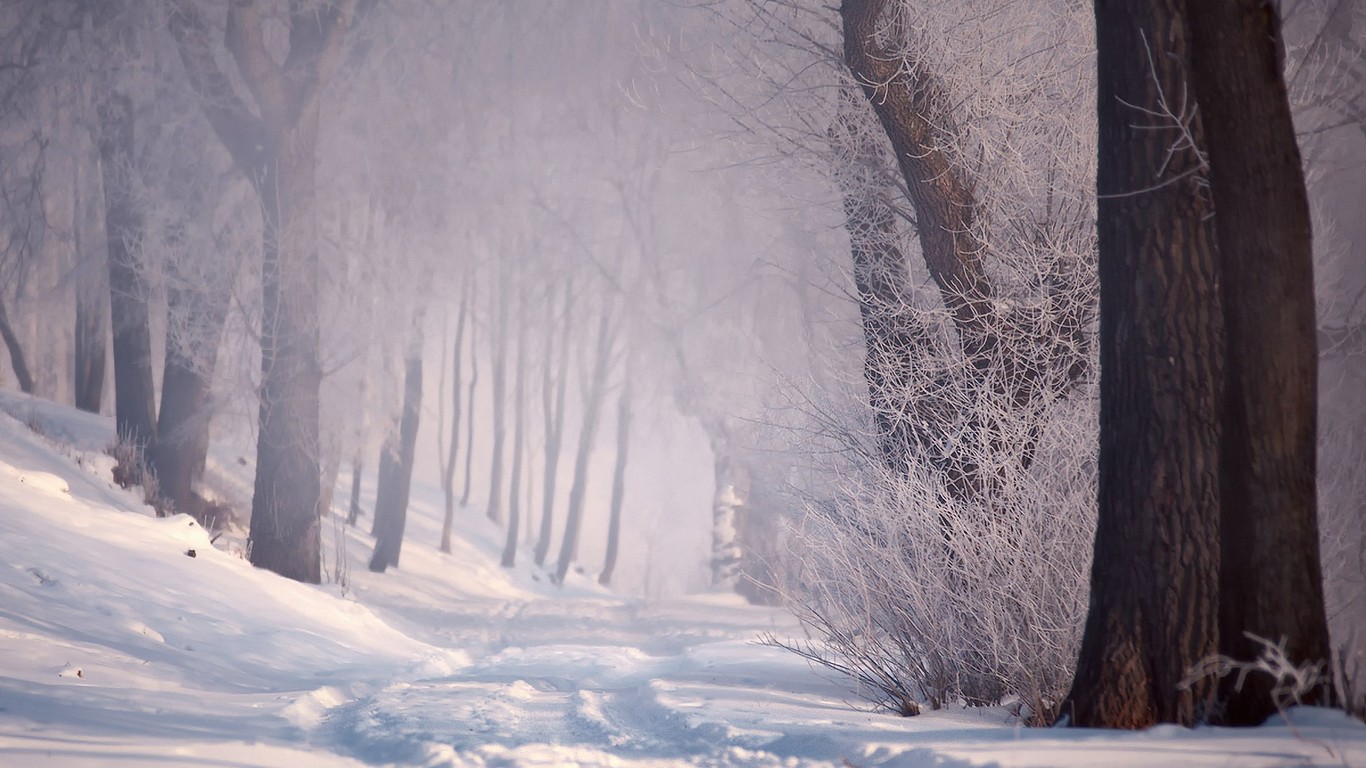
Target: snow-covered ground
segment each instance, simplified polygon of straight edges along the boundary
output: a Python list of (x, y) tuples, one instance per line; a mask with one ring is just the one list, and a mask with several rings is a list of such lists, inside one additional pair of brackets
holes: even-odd
[(364, 569), (369, 539), (359, 531), (342, 532), (349, 570), (337, 568), (336, 527), (326, 525), (330, 572), (346, 571), (346, 585), (303, 586), (252, 568), (240, 557), (240, 537), (216, 541), (186, 516), (156, 520), (134, 495), (111, 486), (107, 420), (1, 392), (0, 447), (0, 766), (142, 766), (557, 765), (1154, 766), (1366, 766), (1366, 727), (1327, 710), (1294, 710), (1286, 721), (1251, 730), (1159, 728), (1140, 733), (1019, 728), (1002, 709), (936, 712), (909, 719), (862, 711), (841, 681), (820, 675), (794, 656), (753, 642), (762, 634), (792, 635), (800, 631), (789, 615), (717, 594), (654, 602), (616, 596), (582, 582), (557, 590), (528, 567), (507, 572), (497, 566), (498, 534), (477, 511), (462, 511), (454, 553), (437, 553), (439, 496), (429, 488), (417, 488), (400, 570), (377, 576)]

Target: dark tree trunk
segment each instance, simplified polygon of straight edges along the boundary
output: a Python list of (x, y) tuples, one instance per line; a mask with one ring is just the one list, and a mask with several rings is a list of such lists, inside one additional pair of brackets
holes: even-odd
[(210, 379), (196, 369), (194, 363), (185, 359), (181, 350), (168, 346), (163, 375), (162, 395), (158, 426), (159, 440), (152, 452), (152, 465), (157, 475), (160, 500), (158, 507), (160, 514), (180, 512), (195, 514), (194, 491), (197, 470), (202, 464), (202, 456), (207, 452), (210, 417), (209, 401)]
[(115, 420), (118, 437), (132, 448), (132, 466), (122, 468), (121, 483), (139, 483), (146, 453), (156, 441), (156, 418), (147, 291), (140, 269), (138, 250), (144, 223), (132, 192), (135, 151), (134, 138), (134, 117), (131, 99), (123, 94), (107, 93), (99, 107), (99, 150), (104, 191), (115, 383)]
[(375, 550), (368, 566), (371, 571), (382, 572), (388, 567), (398, 567), (405, 526), (421, 407), (423, 366), (422, 359), (422, 334), (423, 312), (419, 310), (414, 320), (415, 338), (408, 351), (405, 362), (404, 393), (402, 415), (396, 444), (388, 443), (382, 453), (375, 509), (375, 518), (377, 527)]
[[(1219, 491), (1218, 478), (1222, 337), (1209, 202), (1199, 180), (1200, 162), (1175, 125), (1156, 116), (1161, 94), (1180, 94), (1188, 78), (1188, 45), (1181, 0), (1096, 2), (1099, 85), (1098, 235), (1099, 239), (1101, 386), (1098, 519), (1088, 615), (1073, 687), (1060, 712), (1075, 726), (1141, 728), (1160, 722), (1192, 724), (1207, 716), (1214, 685), (1206, 678), (1181, 687), (1189, 668), (1217, 652)], [(1193, 118), (1187, 126), (1199, 143), (1201, 127)]]
[[(1330, 644), (1323, 600), (1316, 507), (1316, 426), (1317, 358), (1309, 208), (1282, 68), (1280, 22), (1275, 5), (1257, 0), (1230, 0), (1226, 2), (1188, 2), (1193, 82), (1206, 135), (1215, 215), (1226, 344), (1226, 385), (1221, 473), (1220, 651), (1238, 661), (1253, 661), (1263, 648), (1244, 633), (1286, 643), (1286, 655), (1296, 664), (1329, 662)], [(1255, 726), (1276, 712), (1275, 680), (1268, 674), (1252, 674), (1239, 686), (1231, 675), (1220, 690), (1225, 722)], [(1310, 693), (1303, 704), (1330, 704), (1327, 687)]]
[(580, 430), (565, 528), (561, 543), (554, 581), (562, 585), (571, 564), (577, 555), (578, 538), (581, 527), (588, 475), (588, 466), (595, 440), (602, 403), (605, 396), (608, 369), (613, 345), (610, 302), (605, 302), (599, 325), (591, 379), (588, 383), (586, 405)]
[(520, 304), (522, 318), (519, 322), (517, 338), (517, 349), (513, 399), (514, 417), (514, 430), (510, 484), (508, 531), (501, 561), (502, 567), (509, 568), (515, 565), (522, 514), (522, 483), (524, 455), (526, 411), (525, 401), (527, 357), (526, 353), (527, 343), (525, 312), (527, 305), (524, 293)]
[(230, 285), (220, 285), (219, 290), (174, 288), (168, 291), (168, 313), (174, 320), (168, 329), (157, 430), (158, 439), (151, 456), (151, 465), (157, 475), (159, 494), (164, 505), (158, 508), (164, 513), (168, 509), (202, 518), (202, 503), (193, 490), (203, 472), (208, 450), (212, 412), (209, 400), (221, 336), (230, 306)]
[(0, 295), (0, 334), (3, 338), (9, 353), (11, 365), (22, 392), (33, 395), (34, 385), (32, 377), (28, 369), (24, 354), (18, 338), (10, 322), (3, 297)]
[(561, 451), (563, 443), (565, 407), (569, 368), (569, 341), (574, 297), (572, 283), (566, 281), (565, 298), (558, 342), (559, 363), (557, 369), (552, 368), (550, 361), (555, 359), (556, 338), (552, 331), (555, 326), (554, 302), (547, 302), (548, 316), (545, 357), (546, 363), (543, 367), (542, 400), (546, 440), (542, 508), (539, 530), (534, 552), (536, 566), (543, 566), (551, 544), (556, 490)]
[(629, 453), (629, 441), (631, 425), (631, 374), (629, 367), (619, 396), (617, 413), (616, 458), (614, 468), (607, 543), (603, 570), (599, 576), (598, 583), (604, 586), (610, 585), (618, 557), (622, 513), (624, 501), (625, 477)]
[(453, 351), (453, 376), (451, 388), (452, 413), (450, 427), (449, 448), (442, 471), (442, 478), (445, 506), (440, 545), (440, 551), (448, 554), (451, 550), (455, 501), (454, 476), (457, 462), (462, 406), (462, 372), (463, 340), (469, 309), (470, 296), (473, 289), (473, 277), (463, 287)]

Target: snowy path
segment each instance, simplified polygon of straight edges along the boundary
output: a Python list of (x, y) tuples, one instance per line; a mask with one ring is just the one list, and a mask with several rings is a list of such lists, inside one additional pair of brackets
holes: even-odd
[(341, 539), (351, 571), (345, 596), (335, 586), (307, 587), (253, 568), (185, 517), (151, 518), (136, 497), (110, 486), (108, 459), (99, 455), (109, 425), (99, 419), (0, 393), (0, 406), (20, 419), (0, 415), (0, 766), (190, 766), (286, 768), (380, 765), (461, 766), (781, 766), (836, 765), (953, 768), (957, 766), (1361, 766), (1366, 765), (1366, 728), (1330, 711), (1296, 710), (1293, 723), (1243, 730), (1158, 728), (1139, 733), (1020, 729), (1000, 709), (938, 712), (908, 719), (857, 710), (844, 685), (815, 673), (793, 655), (752, 642), (765, 632), (791, 636), (799, 630), (783, 611), (746, 606), (733, 596), (707, 595), (655, 602), (616, 597), (575, 576), (564, 590), (547, 586), (534, 568), (500, 569), (498, 531), (474, 511), (463, 512), (453, 553), (436, 552), (438, 503), (429, 488), (417, 492), (401, 569), (377, 575), (361, 570), (371, 542), (361, 531), (346, 531)]

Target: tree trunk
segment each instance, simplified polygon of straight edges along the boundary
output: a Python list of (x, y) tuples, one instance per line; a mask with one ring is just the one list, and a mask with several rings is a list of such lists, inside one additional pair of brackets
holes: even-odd
[[(478, 351), (476, 344), (476, 336), (477, 326), (472, 315), (470, 327), (470, 355), (471, 375), (467, 393), (466, 441), (464, 479), (460, 504), (463, 508), (468, 505), (472, 490), (473, 455), (475, 415), (475, 401), (476, 389), (479, 379)], [(474, 312), (473, 306), (470, 312)]]
[[(1096, 3), (1099, 83), (1098, 245), (1099, 249), (1101, 384), (1098, 520), (1089, 609), (1073, 687), (1060, 712), (1075, 726), (1141, 728), (1164, 721), (1191, 725), (1207, 716), (1214, 686), (1206, 678), (1182, 688), (1188, 669), (1217, 652), (1219, 489), (1218, 475), (1222, 337), (1209, 202), (1199, 180), (1200, 162), (1180, 127), (1158, 116), (1162, 95), (1181, 94), (1188, 77), (1188, 44), (1180, 0), (1113, 2)], [(1202, 136), (1198, 119), (1185, 125), (1198, 146)]]
[(462, 290), (453, 354), (453, 376), (451, 388), (452, 413), (450, 427), (449, 447), (442, 473), (442, 478), (445, 506), (440, 545), (440, 552), (450, 553), (455, 501), (454, 477), (458, 454), (462, 404), (461, 392), (462, 378), (463, 338), (469, 310), (469, 302), (473, 287), (473, 270)]
[(267, 47), (264, 14), (259, 0), (241, 0), (228, 9), (224, 42), (255, 104), (247, 106), (213, 55), (207, 25), (196, 8), (187, 6), (172, 16), (170, 24), (191, 86), (199, 96), (201, 109), (241, 172), (252, 182), (261, 205), (263, 221), (262, 285), (264, 310), (261, 333), (262, 372), (256, 466), (249, 545), (251, 563), (287, 577), (311, 583), (320, 582), (319, 467), (319, 391), (321, 379), (318, 318), (319, 252), (317, 233), (316, 156), (322, 88), (337, 68), (343, 41), (359, 0), (344, 0), (319, 8), (296, 8), (287, 19), (289, 54), (281, 63)]
[[(1287, 657), (1296, 664), (1330, 662), (1330, 643), (1324, 607), (1316, 508), (1317, 366), (1313, 269), (1309, 208), (1282, 68), (1280, 22), (1276, 6), (1259, 0), (1230, 0), (1226, 2), (1188, 2), (1193, 82), (1207, 141), (1226, 341), (1226, 394), (1223, 413), (1221, 488), (1220, 651), (1243, 662), (1254, 660), (1263, 648), (1244, 633), (1284, 642)], [(1231, 675), (1220, 689), (1225, 723), (1255, 726), (1277, 711), (1276, 680), (1266, 674), (1251, 674), (1240, 685)], [(1328, 704), (1333, 700), (1326, 685), (1302, 700), (1306, 704)]]
[(256, 186), (265, 212), (266, 231), (263, 258), (263, 288), (262, 371), (256, 465), (249, 544), (252, 564), (307, 583), (320, 583), (320, 527), (316, 511), (320, 497), (319, 466), (319, 397), (321, 381), (318, 316), (318, 252), (314, 229), (316, 183), (313, 153), (317, 134), (317, 111), (305, 118), (293, 141), (280, 149), (285, 156), (277, 165), (279, 180), (268, 169)]
[(397, 444), (386, 445), (381, 457), (381, 467), (375, 509), (375, 517), (377, 525), (375, 550), (368, 566), (371, 571), (382, 572), (388, 567), (398, 567), (406, 519), (421, 407), (423, 366), (422, 359), (424, 312), (419, 308), (414, 317), (414, 337), (405, 360), (404, 394), (402, 414)]
[(845, 63), (865, 93), (891, 143), (914, 208), (922, 256), (959, 333), (959, 342), (968, 363), (979, 370), (987, 368), (998, 344), (992, 324), (994, 290), (984, 268), (985, 244), (978, 239), (976, 220), (979, 208), (973, 193), (974, 181), (950, 160), (942, 147), (944, 136), (954, 134), (948, 99), (933, 75), (880, 47), (878, 30), (889, 0), (845, 0), (840, 10), (843, 21)]
[(94, 269), (99, 260), (94, 254), (86, 252), (91, 246), (87, 233), (94, 230), (98, 225), (95, 207), (86, 201), (87, 182), (84, 172), (78, 170), (75, 209), (73, 217), (74, 250), (80, 262), (77, 271), (74, 345), (75, 379), (74, 403), (78, 409), (92, 413), (100, 413), (104, 388), (109, 329), (110, 295), (107, 283), (107, 268)]
[(840, 95), (839, 112), (829, 131), (831, 142), (842, 151), (833, 168), (842, 193), (865, 344), (864, 375), (876, 429), (880, 458), (891, 471), (903, 476), (910, 468), (916, 427), (928, 421), (906, 416), (916, 405), (906, 401), (915, 390), (909, 380), (914, 371), (913, 349), (925, 344), (926, 329), (919, 328), (907, 304), (909, 272), (906, 258), (898, 245), (899, 237), (895, 214), (884, 197), (892, 192), (879, 177), (882, 169), (882, 146), (859, 119), (853, 93), (846, 91)]
[[(171, 288), (168, 292), (168, 314), (173, 320), (168, 325), (160, 407), (157, 425), (158, 441), (151, 454), (151, 465), (156, 473), (160, 498), (170, 510), (192, 514), (204, 524), (211, 522), (202, 518), (202, 501), (193, 490), (202, 474), (208, 450), (212, 412), (209, 401), (222, 333), (230, 307), (231, 285), (221, 285), (209, 288)], [(192, 280), (202, 276), (185, 276)]]
[(11, 365), (22, 392), (32, 395), (34, 391), (34, 383), (26, 362), (21, 345), (8, 316), (3, 296), (0, 296), (0, 334), (3, 338), (9, 352)]
[(350, 498), (348, 510), (347, 525), (354, 526), (362, 514), (360, 502), (363, 468), (363, 448), (358, 448), (353, 456)]
[(710, 565), (712, 588), (730, 591), (737, 586), (744, 549), (740, 545), (738, 519), (745, 502), (741, 485), (731, 454), (729, 432), (722, 419), (716, 419), (708, 429), (714, 462), (712, 543)]
[(613, 576), (618, 557), (622, 513), (624, 501), (624, 484), (629, 452), (629, 441), (631, 425), (631, 372), (628, 368), (619, 397), (617, 413), (617, 451), (614, 469), (607, 543), (604, 566), (598, 580), (600, 585), (609, 586)]
[(524, 455), (526, 411), (525, 404), (525, 383), (527, 372), (527, 339), (525, 315), (527, 304), (524, 290), (519, 303), (521, 319), (518, 324), (516, 366), (513, 397), (514, 423), (513, 455), (510, 481), (509, 520), (505, 545), (500, 564), (509, 569), (515, 565), (522, 513), (522, 479)]
[(132, 184), (135, 152), (133, 106), (130, 98), (120, 93), (107, 93), (99, 108), (99, 150), (104, 191), (115, 383), (115, 419), (118, 438), (132, 448), (132, 466), (122, 467), (121, 484), (139, 483), (146, 453), (156, 441), (156, 418), (147, 291), (140, 269), (138, 250), (144, 222), (133, 196)]
[(610, 302), (605, 301), (600, 320), (591, 379), (587, 391), (586, 405), (580, 431), (565, 528), (558, 559), (554, 581), (562, 585), (572, 562), (576, 557), (579, 532), (581, 527), (588, 475), (588, 470), (602, 404), (605, 394), (609, 364), (613, 345)]
[(509, 302), (509, 279), (506, 265), (502, 265), (499, 278), (500, 289), (496, 300), (498, 304), (493, 342), (492, 400), (493, 439), (487, 511), (487, 518), (501, 523), (505, 442), (506, 438), (506, 393)]
[(546, 442), (542, 506), (542, 514), (534, 554), (536, 566), (543, 566), (550, 547), (553, 533), (553, 516), (559, 464), (564, 432), (565, 403), (568, 380), (570, 351), (569, 343), (574, 295), (571, 281), (566, 281), (563, 313), (560, 319), (559, 358), (558, 368), (553, 370), (550, 361), (555, 359), (555, 336), (552, 332), (556, 325), (553, 302), (547, 302), (548, 316), (545, 357), (546, 363), (543, 367), (542, 400)]

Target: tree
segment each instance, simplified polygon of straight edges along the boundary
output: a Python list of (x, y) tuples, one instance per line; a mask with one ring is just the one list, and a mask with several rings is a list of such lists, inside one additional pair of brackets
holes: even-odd
[[(513, 438), (508, 511), (509, 515), (505, 545), (501, 557), (501, 566), (509, 568), (515, 565), (524, 507), (530, 508), (530, 493), (526, 494), (527, 499), (524, 504), (522, 486), (527, 420), (526, 410), (528, 319), (529, 304), (524, 281), (517, 297), (519, 318), (516, 337), (516, 351), (513, 393)], [(531, 474), (528, 468), (527, 475)]]
[(289, 53), (281, 60), (273, 56), (266, 40), (267, 16), (260, 0), (246, 0), (229, 7), (223, 35), (225, 45), (254, 103), (254, 110), (243, 101), (213, 56), (206, 22), (194, 3), (183, 3), (170, 23), (189, 77), (209, 122), (257, 193), (263, 217), (263, 316), (259, 427), (249, 543), (251, 563), (294, 579), (316, 584), (320, 579), (318, 413), (321, 376), (318, 343), (318, 244), (316, 226), (316, 154), (323, 89), (337, 69), (343, 43), (359, 1), (293, 5), (285, 21)]
[(388, 566), (398, 567), (403, 538), (421, 409), (423, 365), (422, 361), (424, 308), (420, 306), (413, 313), (411, 339), (405, 355), (403, 400), (399, 429), (386, 439), (381, 456), (375, 509), (376, 545), (368, 567), (372, 572), (383, 572)]
[[(1284, 78), (1279, 12), (1274, 5), (1248, 0), (1224, 2), (1190, 2), (1187, 6), (1192, 57), (1191, 78), (1204, 127), (1218, 241), (1218, 285), (1222, 300), (1225, 341), (1226, 391), (1221, 414), (1219, 636), (1220, 653), (1237, 662), (1253, 662), (1264, 648), (1249, 633), (1275, 641), (1284, 640), (1287, 657), (1296, 665), (1325, 663), (1331, 656), (1324, 606), (1316, 506), (1317, 376), (1316, 320), (1309, 208), (1300, 156)], [(1277, 710), (1271, 675), (1253, 675), (1240, 683), (1231, 675), (1220, 689), (1223, 722), (1255, 726)], [(1324, 688), (1309, 693), (1303, 703), (1325, 703), (1332, 700)]]
[[(563, 443), (570, 348), (569, 340), (573, 324), (575, 295), (572, 274), (564, 277), (564, 301), (562, 311), (557, 315), (555, 310), (554, 291), (550, 291), (550, 298), (546, 303), (547, 317), (542, 385), (541, 391), (545, 441), (542, 511), (534, 552), (534, 560), (537, 566), (543, 566), (551, 544), (553, 528), (553, 516), (560, 455)], [(560, 332), (558, 336), (553, 332), (558, 322)], [(552, 366), (558, 351), (558, 363)]]
[[(474, 283), (472, 270), (462, 285), (453, 353), (451, 393), (452, 411), (450, 422), (449, 445), (442, 463), (442, 486), (445, 499), (445, 508), (439, 550), (445, 553), (450, 553), (453, 526), (455, 499), (454, 479), (460, 441), (460, 431), (462, 407), (462, 361), (464, 353), (464, 334), (470, 311), (469, 305)], [(438, 429), (438, 440), (440, 449), (441, 436)]]
[(627, 356), (628, 360), (617, 407), (616, 457), (614, 466), (609, 516), (608, 536), (603, 568), (598, 577), (599, 585), (610, 586), (618, 559), (622, 515), (625, 495), (625, 477), (629, 454), (629, 441), (632, 420), (631, 416), (632, 374), (628, 351)]
[(607, 386), (613, 347), (615, 346), (614, 299), (608, 296), (602, 303), (588, 378), (585, 382), (584, 411), (580, 427), (564, 531), (553, 580), (561, 585), (578, 553), (578, 539), (583, 520), (591, 454), (595, 444), (602, 406)]
[[(97, 139), (103, 183), (113, 339), (116, 429), (120, 440), (131, 447), (131, 454), (120, 475), (122, 483), (140, 483), (145, 453), (155, 448), (156, 439), (156, 405), (153, 379), (148, 294), (140, 254), (146, 218), (132, 190), (140, 156), (137, 145), (135, 113), (132, 97), (109, 84), (99, 98)], [(136, 41), (125, 43), (131, 49)]]
[[(1068, 709), (1075, 724), (1141, 728), (1156, 722), (1257, 724), (1279, 707), (1270, 676), (1229, 676), (1216, 693), (1202, 663), (1216, 658), (1223, 674), (1255, 660), (1263, 650), (1259, 637), (1283, 643), (1292, 664), (1324, 664), (1329, 658), (1315, 503), (1317, 354), (1308, 204), (1281, 65), (1279, 18), (1273, 7), (1255, 3), (1168, 2), (1097, 3), (1101, 100), (1100, 208), (1102, 377), (1100, 511), (1087, 629)], [(1306, 703), (1328, 699), (1330, 686), (1304, 694)], [(1157, 123), (1135, 126), (1137, 113)]]

